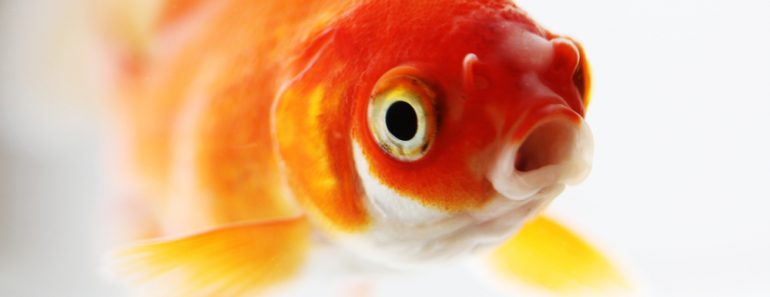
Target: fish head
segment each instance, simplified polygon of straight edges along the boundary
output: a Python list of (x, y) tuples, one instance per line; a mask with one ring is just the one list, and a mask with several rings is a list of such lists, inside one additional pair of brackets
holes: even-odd
[(292, 79), (282, 91), (275, 110), (274, 121), (279, 153), (292, 191), (326, 231), (352, 249), (381, 262), (407, 264), (448, 258), (499, 244), (512, 235), (522, 223), (537, 214), (569, 184), (577, 183), (588, 174), (592, 157), (592, 138), (584, 119), (590, 80), (582, 47), (573, 40), (550, 33), (533, 22), (523, 11), (508, 1), (441, 1), (432, 7), (428, 1), (370, 1), (336, 21), (311, 43)]

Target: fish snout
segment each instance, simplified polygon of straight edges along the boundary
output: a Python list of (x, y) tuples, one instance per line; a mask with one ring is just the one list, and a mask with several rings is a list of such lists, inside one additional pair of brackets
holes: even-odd
[(551, 105), (530, 113), (526, 120), (513, 129), (512, 137), (502, 143), (487, 176), (497, 192), (509, 199), (516, 200), (523, 200), (554, 187), (561, 187), (565, 184), (576, 184), (583, 180), (590, 171), (593, 154), (593, 139), (589, 128), (581, 116), (565, 106), (557, 105)]

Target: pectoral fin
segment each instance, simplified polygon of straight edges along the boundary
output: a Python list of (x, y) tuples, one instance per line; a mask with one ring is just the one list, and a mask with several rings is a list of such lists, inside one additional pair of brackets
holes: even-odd
[(613, 264), (592, 246), (555, 221), (541, 216), (526, 224), (519, 233), (491, 254), (490, 260), (492, 267), (506, 277), (514, 278), (520, 282), (545, 292), (560, 296), (580, 296), (625, 295), (631, 291), (630, 286)]
[(153, 241), (122, 249), (112, 254), (107, 263), (109, 272), (119, 279), (124, 280), (140, 289), (140, 296), (240, 296), (244, 294), (258, 292), (269, 286), (287, 279), (295, 273), (304, 261), (309, 245), (309, 226), (304, 217), (265, 222), (251, 223), (225, 227), (194, 235), (177, 239)]

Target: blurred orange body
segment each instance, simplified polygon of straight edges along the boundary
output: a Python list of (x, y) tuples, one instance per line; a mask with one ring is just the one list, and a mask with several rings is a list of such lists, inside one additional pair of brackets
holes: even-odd
[(122, 83), (124, 99), (117, 108), (127, 113), (125, 125), (131, 150), (125, 164), (129, 171), (137, 173), (137, 191), (133, 194), (146, 202), (157, 223), (154, 230), (139, 231), (149, 236), (195, 230), (228, 223), (289, 216), (297, 212), (280, 191), (280, 181), (269, 122), (272, 102), (283, 80), (287, 78), (286, 67), (303, 49), (301, 44), (332, 17), (352, 5), (351, 1), (212, 1), (207, 3), (187, 1), (167, 1), (144, 44), (128, 56)]

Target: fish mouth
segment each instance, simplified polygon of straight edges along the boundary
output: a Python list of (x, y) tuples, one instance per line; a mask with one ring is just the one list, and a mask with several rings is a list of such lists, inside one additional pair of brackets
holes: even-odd
[(541, 120), (527, 129), (522, 137), (517, 137), (512, 141), (502, 144), (496, 158), (486, 176), (497, 192), (512, 200), (524, 200), (546, 187), (561, 184), (574, 185), (584, 180), (590, 171), (593, 155), (593, 140), (590, 129), (580, 116), (562, 116), (556, 115)]

